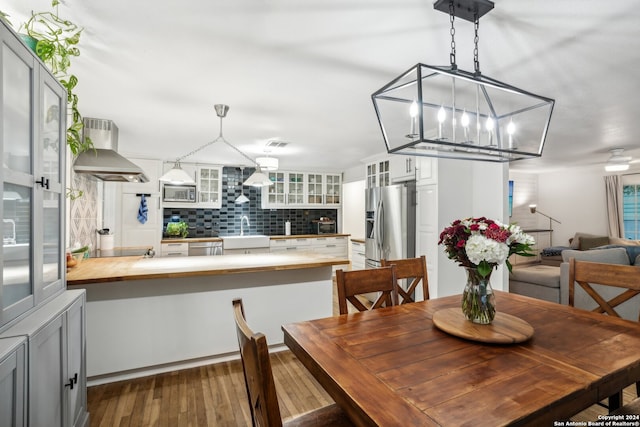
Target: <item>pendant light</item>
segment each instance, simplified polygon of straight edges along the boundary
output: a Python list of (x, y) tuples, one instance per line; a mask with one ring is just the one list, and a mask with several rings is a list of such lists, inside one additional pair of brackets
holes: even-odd
[(158, 179), (161, 181), (166, 183), (179, 185), (182, 184), (195, 184), (195, 180), (185, 171), (181, 168), (179, 160), (177, 160), (172, 168)]
[(256, 171), (247, 181), (252, 179), (254, 175), (259, 174), (253, 180), (251, 184), (244, 183), (244, 185), (262, 186), (273, 185), (266, 175), (260, 173), (260, 165), (250, 157), (224, 139), (222, 131), (222, 122), (226, 115), (229, 109), (229, 105), (217, 104), (213, 106), (217, 115), (220, 119), (220, 128), (219, 135), (216, 139), (205, 144), (177, 159), (172, 169), (159, 178), (160, 182), (181, 183), (186, 183), (193, 184), (196, 182), (185, 172), (180, 167), (180, 161), (185, 158), (192, 155), (209, 146), (217, 142), (222, 142), (245, 158), (252, 164), (256, 166)]
[[(494, 2), (487, 0), (436, 0), (433, 9), (450, 14), (451, 49), (449, 66), (433, 66), (419, 63), (391, 81), (372, 94), (372, 99), (387, 151), (393, 154), (500, 162), (505, 162), (541, 156), (555, 101), (523, 90), (481, 74), (478, 57), (478, 40), (479, 18), (494, 8)], [(456, 64), (455, 31), (454, 21), (456, 17), (473, 23), (475, 31), (474, 45), (474, 73), (458, 69)]]
[[(242, 192), (240, 196), (238, 196), (235, 200), (235, 204), (243, 204), (250, 201), (250, 199), (246, 196), (245, 196), (243, 192)], [(241, 167), (240, 170), (240, 179), (242, 180), (244, 177), (244, 167)]]

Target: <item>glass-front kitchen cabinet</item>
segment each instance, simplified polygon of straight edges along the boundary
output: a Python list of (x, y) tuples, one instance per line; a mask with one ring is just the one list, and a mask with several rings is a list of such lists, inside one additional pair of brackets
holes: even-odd
[(221, 208), (222, 204), (221, 196), (222, 192), (222, 167), (216, 166), (197, 166), (197, 176), (198, 180), (197, 184), (198, 192), (198, 203), (201, 207), (208, 208), (217, 209)]
[(262, 199), (262, 209), (269, 209), (297, 207), (314, 207), (318, 208), (329, 207), (336, 207), (340, 205), (341, 187), (341, 174), (336, 174), (274, 171), (268, 173), (269, 178), (274, 184), (263, 188)]
[(0, 331), (2, 326), (64, 289), (64, 239), (65, 193), (64, 189), (66, 136), (66, 91), (52, 76), (46, 68), (16, 35), (2, 23), (0, 27), (0, 69), (2, 85), (0, 93), (0, 110), (2, 125), (0, 144), (3, 158), (0, 182), (3, 197), (2, 210), (3, 245), (1, 255), (3, 274), (0, 284)]

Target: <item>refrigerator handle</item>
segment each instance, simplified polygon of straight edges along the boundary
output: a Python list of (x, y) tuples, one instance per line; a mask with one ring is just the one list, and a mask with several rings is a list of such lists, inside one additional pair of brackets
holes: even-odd
[(381, 258), (385, 258), (384, 249), (384, 238), (385, 240), (384, 231), (384, 205), (382, 197), (379, 202), (378, 209), (377, 224), (378, 234), (377, 239), (380, 256)]

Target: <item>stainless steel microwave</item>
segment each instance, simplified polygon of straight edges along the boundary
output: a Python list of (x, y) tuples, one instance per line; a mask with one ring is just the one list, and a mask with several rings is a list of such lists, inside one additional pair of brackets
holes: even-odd
[(311, 224), (311, 234), (334, 234), (337, 232), (336, 227), (336, 221), (326, 220), (320, 221), (314, 220)]
[(196, 185), (181, 185), (165, 184), (163, 188), (163, 202), (177, 202), (196, 203)]

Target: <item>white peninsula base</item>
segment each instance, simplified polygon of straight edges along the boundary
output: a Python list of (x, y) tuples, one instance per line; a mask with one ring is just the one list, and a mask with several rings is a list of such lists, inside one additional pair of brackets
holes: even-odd
[(265, 334), (270, 346), (283, 344), (282, 324), (332, 316), (332, 265), (318, 267), (267, 271), (147, 279), (92, 283), (81, 285), (87, 292), (87, 377), (92, 385), (226, 360), (238, 357), (238, 347), (232, 309), (232, 299), (243, 298), (248, 322), (254, 330)]

